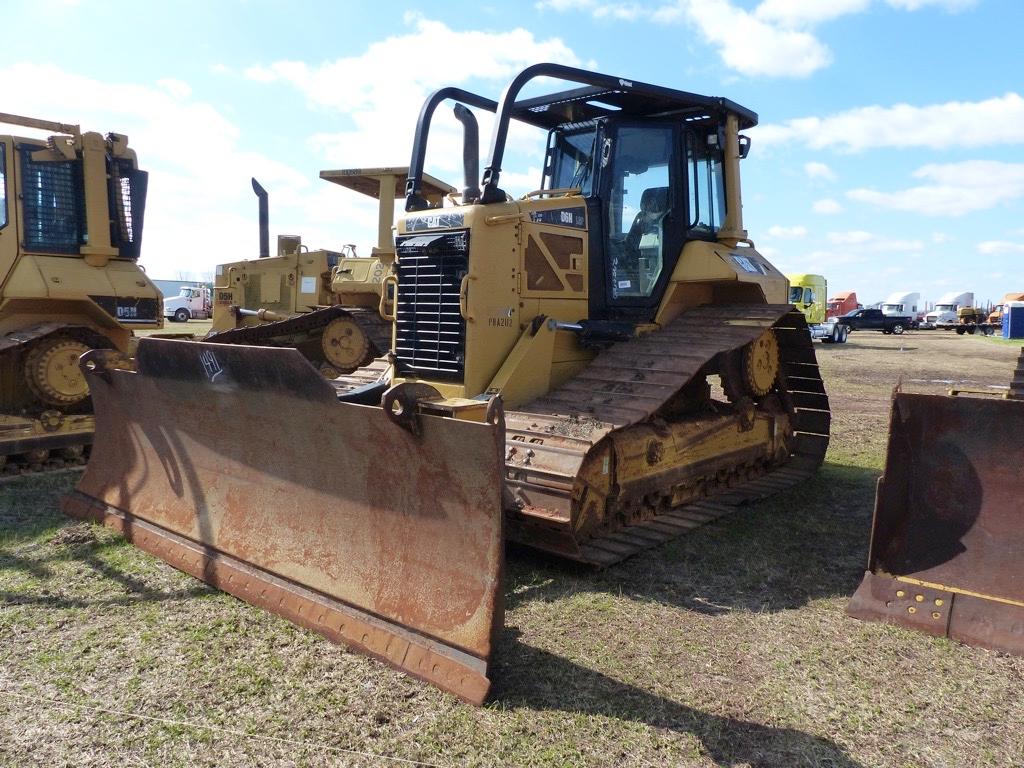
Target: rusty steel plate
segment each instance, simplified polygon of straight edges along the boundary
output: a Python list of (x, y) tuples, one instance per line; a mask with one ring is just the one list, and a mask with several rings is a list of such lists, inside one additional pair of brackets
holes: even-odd
[(1024, 654), (1024, 488), (1024, 402), (896, 392), (893, 399), (886, 467), (877, 492), (867, 575), (847, 610), (859, 618), (886, 620), (982, 646)]
[(332, 386), (295, 350), (142, 339), (135, 372), (116, 368), (109, 354), (98, 350), (82, 358), (96, 409), (96, 441), (88, 469), (64, 508), (69, 514), (101, 519), (174, 565), (237, 596), (281, 614), (478, 704), (488, 692), (487, 664), (496, 632), (501, 628), (503, 546), (501, 508), (503, 426), (424, 416), (419, 437), (397, 426), (378, 408), (338, 402)]

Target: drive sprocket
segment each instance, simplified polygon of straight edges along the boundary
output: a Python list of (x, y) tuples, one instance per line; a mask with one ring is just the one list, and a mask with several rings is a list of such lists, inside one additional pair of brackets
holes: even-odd
[(349, 316), (334, 318), (324, 329), (321, 342), (324, 355), (332, 366), (342, 372), (348, 372), (356, 369), (368, 358), (370, 351), (370, 342), (366, 334), (355, 319)]
[(88, 344), (65, 336), (54, 336), (40, 341), (29, 352), (26, 359), (25, 375), (28, 386), (36, 397), (46, 405), (60, 407), (68, 407), (78, 404), (87, 398), (89, 394), (87, 383), (79, 367), (79, 357), (92, 348)]
[(761, 398), (770, 393), (778, 381), (780, 372), (780, 356), (778, 340), (772, 330), (768, 329), (753, 341), (725, 355), (722, 364), (722, 385), (730, 402), (737, 403), (747, 397)]
[(779, 345), (774, 332), (769, 328), (757, 339), (743, 349), (742, 367), (745, 385), (750, 393), (756, 396), (761, 397), (769, 393), (774, 385), (779, 375), (780, 363)]

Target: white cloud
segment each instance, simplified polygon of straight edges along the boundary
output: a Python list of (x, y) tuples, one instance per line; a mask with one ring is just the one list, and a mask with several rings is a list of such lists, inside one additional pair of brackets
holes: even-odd
[(809, 178), (816, 179), (821, 179), (829, 181), (833, 181), (837, 178), (835, 172), (827, 165), (823, 163), (814, 161), (805, 163), (804, 168), (806, 174)]
[(191, 96), (192, 90), (188, 84), (176, 79), (166, 78), (157, 81), (157, 85), (172, 96), (178, 99), (186, 99)]
[[(281, 200), (298, 196), (313, 181), (277, 159), (249, 150), (242, 145), (240, 129), (213, 105), (193, 99), (189, 85), (177, 80), (162, 80), (149, 86), (123, 82), (103, 82), (48, 65), (22, 63), (0, 68), (0, 81), (5, 82), (5, 108), (17, 113), (81, 124), (82, 130), (125, 133), (138, 154), (140, 167), (150, 172), (146, 210), (142, 260), (152, 277), (172, 277), (180, 273), (212, 273), (215, 263), (255, 255), (257, 242), (255, 204), (248, 179), (254, 175)], [(54, 88), (38, 88), (40, 82), (55, 84)]]
[[(873, 0), (762, 0), (751, 12), (730, 0), (663, 0), (660, 6), (635, 2), (616, 3), (605, 0), (538, 0), (533, 7), (539, 10), (588, 13), (595, 18), (632, 21), (641, 19), (658, 24), (685, 23), (697, 29), (718, 52), (724, 64), (735, 71), (748, 76), (805, 77), (829, 65), (832, 60), (831, 51), (813, 34), (816, 26), (850, 14), (861, 13), (869, 9)], [(930, 6), (938, 6), (950, 11), (962, 10), (973, 5), (974, 0), (887, 0), (890, 6), (908, 11), (914, 11)]]
[[(657, 6), (634, 3), (600, 2), (596, 0), (542, 0), (534, 5), (541, 10), (586, 12), (598, 19), (643, 20), (657, 24), (686, 24), (697, 29), (707, 42), (717, 49), (723, 62), (727, 67), (743, 74), (782, 77), (805, 77), (828, 65), (832, 61), (829, 49), (805, 28), (855, 10), (862, 10), (866, 0), (835, 0), (830, 4), (768, 0), (753, 13), (725, 0), (677, 0)], [(826, 10), (814, 9), (818, 5), (826, 6)]]
[(861, 244), (873, 239), (873, 235), (865, 231), (850, 231), (846, 232), (832, 232), (827, 235), (828, 239), (833, 243), (842, 245)]
[(1024, 197), (1024, 164), (1005, 163), (996, 161), (967, 161), (958, 163), (925, 165), (914, 172), (913, 176), (928, 183), (895, 192), (883, 192), (866, 188), (853, 189), (847, 193), (847, 198), (893, 210), (908, 211), (935, 216), (960, 216), (973, 211), (989, 209), (1008, 201)]
[(871, 0), (834, 0), (827, 2), (820, 0), (764, 0), (755, 8), (754, 15), (759, 19), (791, 27), (802, 27), (826, 22), (847, 14), (864, 12), (870, 4)]
[(553, 10), (563, 12), (573, 10), (592, 10), (599, 5), (593, 0), (542, 0), (535, 3), (535, 7), (539, 10), (544, 10), (549, 8)]
[(811, 209), (816, 213), (826, 215), (838, 214), (843, 210), (842, 206), (836, 201), (830, 198), (826, 198), (814, 202)]
[(881, 238), (876, 234), (859, 229), (853, 229), (845, 232), (828, 232), (826, 239), (846, 252), (856, 254), (909, 253), (923, 250), (926, 246), (921, 240), (897, 240), (885, 238)]
[[(557, 37), (539, 40), (523, 27), (500, 33), (454, 30), (442, 23), (411, 13), (406, 21), (414, 27), (411, 32), (371, 44), (363, 54), (341, 58), (313, 67), (301, 61), (279, 61), (267, 66), (250, 67), (246, 72), (247, 77), (262, 82), (288, 82), (305, 94), (311, 105), (345, 112), (376, 108), (414, 96), (412, 111), (417, 112), (425, 95), (442, 86), (464, 84), (471, 79), (494, 80), (504, 83), (526, 66), (539, 61), (551, 61), (578, 66), (581, 60)], [(461, 59), (474, 62), (473, 67), (408, 67), (408, 52), (417, 50), (458, 51)]]
[(892, 240), (875, 240), (869, 244), (869, 249), (873, 252), (877, 253), (894, 252), (918, 252), (924, 250), (925, 244), (919, 240), (903, 240), (896, 239)]
[(907, 104), (898, 104), (890, 107), (872, 106), (858, 108), (824, 117), (808, 117), (793, 119), (781, 124), (765, 124), (755, 128), (757, 141), (768, 144), (798, 142), (815, 149), (837, 149), (852, 152), (879, 147), (926, 147), (938, 149), (1024, 143), (1024, 97), (1011, 91), (1003, 96), (976, 102), (949, 102), (919, 107)]
[[(540, 59), (587, 66), (558, 38), (540, 40), (521, 29), (496, 33), (457, 31), (412, 14), (408, 32), (368, 46), (363, 53), (317, 66), (295, 61), (250, 68), (249, 77), (267, 83), (287, 83), (300, 90), (315, 109), (332, 114), (330, 119), (296, 121), (295, 126), (309, 125), (307, 142), (321, 154), (313, 169), (298, 170), (272, 155), (249, 149), (246, 132), (219, 106), (197, 99), (189, 83), (170, 78), (150, 83), (104, 82), (48, 65), (20, 64), (0, 68), (5, 88), (5, 110), (81, 124), (84, 130), (125, 132), (150, 177), (142, 260), (152, 277), (211, 274), (215, 264), (255, 256), (257, 246), (256, 207), (248, 179), (255, 175), (270, 193), (271, 233), (296, 232), (312, 247), (338, 248), (341, 243), (356, 242), (365, 245), (376, 242), (376, 202), (315, 178), (318, 168), (408, 164), (415, 119), (427, 92), (450, 83), (476, 89), (476, 82), (466, 83), (471, 75), (486, 82), (481, 92), (493, 97), (512, 74)], [(431, 154), (439, 158), (440, 176), (461, 186), (461, 128), (448, 109), (441, 109), (431, 140)], [(486, 64), (472, 68), (421, 67), (409, 73), (408, 50), (458, 50)], [(537, 161), (527, 161), (501, 174), (503, 187), (513, 192), (535, 189), (541, 176)], [(489, 124), (481, 114), (481, 150), (486, 152)], [(322, 129), (336, 119), (342, 131), (330, 134)], [(510, 148), (523, 137), (518, 129), (510, 135)], [(227, 66), (215, 65), (213, 73), (231, 73)], [(40, 82), (60, 85), (52, 88), (38, 88)]]
[(785, 226), (773, 225), (767, 231), (767, 235), (771, 237), (782, 239), (793, 239), (805, 237), (807, 233), (807, 228), (801, 225), (787, 227)]
[[(539, 39), (523, 28), (498, 33), (459, 31), (415, 13), (406, 15), (412, 30), (371, 44), (364, 53), (311, 66), (302, 61), (280, 61), (246, 70), (248, 78), (265, 83), (286, 83), (302, 92), (312, 107), (345, 116), (346, 127), (338, 131), (315, 133), (308, 138), (309, 146), (324, 157), (326, 162), (340, 168), (407, 164), (418, 112), (427, 95), (442, 86), (453, 85), (475, 90), (477, 80), (490, 83), (483, 93), (493, 98), (514, 74), (540, 60), (578, 66), (584, 64), (560, 38)], [(447, 106), (437, 109), (431, 126), (426, 170), (457, 186), (461, 186), (462, 129)], [(407, 62), (409, 50), (459, 51), (462, 58), (477, 62), (472, 68), (408, 67)], [(532, 151), (538, 163), (544, 147), (533, 129), (514, 124), (509, 137), (509, 151)], [(485, 158), (492, 122), (490, 112), (474, 110), (480, 123), (481, 159)], [(565, 8), (588, 7), (577, 3), (568, 3)], [(502, 172), (502, 187), (511, 176)], [(536, 188), (540, 174), (527, 187)]]
[(958, 12), (972, 7), (977, 4), (977, 0), (885, 0), (889, 5), (900, 10), (911, 11), (917, 11), (923, 8), (933, 6), (941, 8), (949, 12)]
[(977, 244), (976, 249), (980, 254), (991, 255), (1024, 254), (1024, 243), (1007, 241), (994, 240), (992, 241), (984, 241)]
[(934, 232), (931, 237), (931, 241), (935, 244), (942, 244), (953, 241), (953, 238), (946, 233), (942, 232)]
[(726, 66), (742, 74), (781, 77), (805, 77), (829, 65), (832, 60), (831, 52), (811, 33), (770, 23), (734, 5), (727, 0), (680, 0), (676, 6), (666, 6), (656, 13), (656, 18), (668, 20), (679, 14), (698, 29), (707, 41), (715, 47)]
[(533, 6), (540, 11), (551, 10), (559, 12), (576, 11), (586, 11), (598, 19), (611, 19), (632, 21), (649, 14), (649, 9), (639, 2), (621, 2), (613, 3), (594, 0), (539, 0)]

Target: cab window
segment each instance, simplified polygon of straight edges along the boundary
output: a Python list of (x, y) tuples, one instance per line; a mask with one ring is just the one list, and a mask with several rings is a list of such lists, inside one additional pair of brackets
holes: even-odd
[(725, 203), (723, 169), (723, 153), (718, 144), (718, 132), (703, 134), (690, 131), (686, 134), (687, 168), (690, 188), (689, 211), (691, 228), (713, 236), (721, 226), (725, 217)]
[(0, 228), (6, 227), (8, 221), (8, 215), (6, 201), (6, 144), (0, 142)]
[(585, 197), (591, 196), (594, 182), (593, 161), (596, 123), (574, 131), (553, 130), (549, 136), (548, 165), (545, 174), (545, 189), (579, 188)]
[(672, 203), (670, 169), (674, 137), (673, 127), (669, 125), (622, 126), (613, 138), (606, 138), (602, 147), (601, 166), (609, 171), (611, 177), (608, 186), (605, 227), (606, 251), (610, 266), (610, 292), (612, 299), (646, 298), (651, 296), (662, 272), (665, 258), (664, 240), (666, 216), (670, 214)]

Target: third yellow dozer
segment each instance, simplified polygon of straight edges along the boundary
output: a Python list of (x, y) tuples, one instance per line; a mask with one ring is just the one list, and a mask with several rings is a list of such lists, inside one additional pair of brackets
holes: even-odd
[[(254, 178), (251, 185), (259, 200), (260, 253), (258, 259), (219, 264), (216, 270), (212, 329), (205, 341), (220, 343), (296, 348), (328, 378), (350, 373), (390, 349), (391, 325), (388, 318), (393, 296), (382, 294), (381, 283), (396, 261), (393, 236), (394, 202), (407, 177), (408, 167), (322, 170), (319, 177), (378, 200), (378, 240), (369, 257), (357, 257), (354, 245), (344, 245), (341, 252), (306, 248), (298, 235), (278, 235), (277, 255), (270, 256), (268, 194)], [(424, 192), (435, 205), (455, 189), (427, 175)]]
[[(831, 416), (805, 320), (787, 301), (787, 280), (754, 248), (742, 226), (739, 164), (750, 144), (740, 131), (757, 124), (754, 112), (729, 101), (552, 64), (539, 64), (520, 72), (497, 102), (457, 88), (439, 89), (424, 105), (417, 125), (393, 272), (384, 281), (397, 293), (391, 352), (348, 376), (328, 382), (296, 351), (142, 339), (135, 361), (101, 351), (83, 358), (102, 428), (94, 457), (66, 511), (102, 521), (189, 573), (476, 703), (488, 695), (488, 660), (501, 624), (504, 538), (595, 566), (607, 566), (810, 476), (823, 461)], [(454, 206), (432, 208), (421, 191), (427, 136), (436, 108), (448, 99), (464, 127), (466, 184)], [(539, 189), (513, 200), (498, 182), (512, 124), (547, 144)], [(488, 164), (479, 187), (477, 124), (470, 108), (496, 112)], [(566, 81), (570, 89), (521, 99), (521, 89), (538, 77)]]

